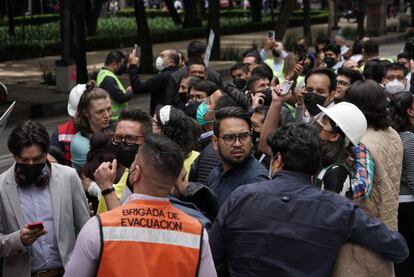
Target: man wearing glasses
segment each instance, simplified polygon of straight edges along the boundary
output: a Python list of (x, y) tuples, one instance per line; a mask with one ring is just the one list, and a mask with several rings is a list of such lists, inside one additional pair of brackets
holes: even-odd
[[(125, 184), (128, 177), (128, 171), (134, 159), (140, 145), (142, 145), (146, 136), (152, 132), (152, 123), (149, 114), (139, 109), (135, 109), (131, 110), (125, 110), (121, 112), (112, 141), (116, 158), (113, 162), (103, 162), (94, 173), (95, 180), (101, 191), (101, 196), (98, 208), (98, 213), (120, 206), (120, 198), (125, 189), (126, 185)], [(118, 165), (126, 168), (126, 169), (119, 183), (114, 185)]]
[(217, 197), (218, 205), (221, 206), (232, 191), (242, 185), (263, 181), (268, 179), (268, 172), (252, 155), (252, 124), (248, 113), (239, 107), (225, 107), (216, 112), (216, 119), (214, 123), (214, 135), (212, 139), (214, 148), (218, 151), (221, 158), (221, 164), (212, 171), (208, 177), (207, 186), (212, 188)]

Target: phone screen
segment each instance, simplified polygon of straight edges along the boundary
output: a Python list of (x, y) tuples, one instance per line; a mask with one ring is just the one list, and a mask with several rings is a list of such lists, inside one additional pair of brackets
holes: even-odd
[(139, 45), (137, 44), (134, 45), (135, 52), (135, 56), (139, 58), (140, 58), (141, 54), (141, 49)]

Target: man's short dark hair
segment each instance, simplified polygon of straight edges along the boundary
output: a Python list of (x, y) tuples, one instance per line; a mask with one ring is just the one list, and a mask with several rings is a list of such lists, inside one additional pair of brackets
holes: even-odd
[(380, 129), (387, 129), (390, 125), (390, 120), (389, 113), (387, 109), (387, 102), (386, 95), (383, 88), (376, 82), (372, 80), (365, 80), (361, 81), (358, 81), (351, 85), (346, 94), (343, 101), (349, 102), (355, 105), (362, 111), (366, 118), (368, 126), (373, 128), (377, 130)]
[(174, 50), (169, 50), (168, 53), (168, 58), (173, 61), (174, 65), (177, 66), (179, 65), (180, 61), (180, 57), (178, 51)]
[(187, 61), (187, 71), (189, 70), (190, 66), (197, 64), (195, 65), (202, 65), (205, 69), (206, 67), (202, 59), (200, 58), (192, 58)]
[[(209, 96), (219, 89), (219, 88), (216, 83), (213, 82), (208, 80), (201, 80), (196, 82), (191, 86), (191, 90), (193, 88), (199, 91), (206, 92), (207, 96)], [(190, 93), (190, 90), (189, 91)]]
[(315, 41), (317, 45), (318, 44), (330, 44), (331, 42), (330, 38), (327, 36), (323, 35), (318, 37), (317, 37)]
[(262, 79), (267, 79), (267, 77), (263, 75), (257, 74), (252, 74), (250, 78), (248, 80), (246, 84), (246, 88), (250, 90), (251, 90), (251, 86), (258, 81)]
[(259, 75), (265, 78), (266, 78), (271, 82), (273, 78), (273, 73), (272, 68), (268, 65), (264, 63), (262, 64), (260, 64), (253, 69), (251, 73), (251, 75)]
[(225, 119), (230, 118), (237, 118), (243, 120), (248, 124), (249, 128), (250, 131), (252, 127), (252, 125), (251, 120), (247, 112), (241, 108), (239, 107), (232, 106), (230, 107), (225, 107), (221, 109), (218, 110), (215, 115), (214, 128), (213, 126), (215, 136), (219, 136), (220, 134), (220, 122)]
[(172, 140), (162, 135), (151, 134), (146, 137), (145, 142), (140, 148), (139, 152), (143, 157), (144, 161), (146, 165), (151, 167), (154, 172), (159, 176), (162, 176), (168, 179), (176, 180), (180, 173), (182, 169), (185, 157), (183, 152), (180, 146)]
[(308, 78), (312, 75), (316, 75), (316, 74), (320, 75), (324, 75), (328, 77), (330, 82), (329, 85), (329, 92), (333, 92), (336, 88), (336, 75), (334, 71), (332, 69), (324, 67), (319, 67), (315, 68), (308, 73), (305, 78), (305, 85), (307, 82)]
[(409, 61), (411, 60), (409, 59), (411, 59), (409, 54), (406, 52), (404, 51), (402, 52), (397, 55), (397, 60), (400, 59), (405, 59)]
[(373, 59), (366, 62), (363, 73), (365, 79), (371, 79), (379, 83), (381, 83), (384, 76), (385, 70), (386, 65), (390, 64), (391, 62), (387, 60), (385, 60)]
[(125, 60), (125, 56), (121, 51), (117, 50), (111, 50), (108, 54), (106, 58), (105, 63), (106, 66), (110, 65), (114, 63), (121, 63), (124, 58)]
[(395, 70), (401, 70), (405, 77), (408, 73), (408, 72), (407, 68), (403, 65), (399, 63), (394, 63), (396, 62), (385, 65), (384, 72), (383, 76), (385, 77), (388, 71)]
[(322, 163), (322, 152), (320, 138), (316, 128), (310, 125), (302, 123), (289, 123), (279, 128), (267, 137), (267, 143), (271, 150), (274, 158), (279, 152), (283, 160), (283, 169), (286, 170), (300, 172), (310, 175), (316, 174), (321, 167)]
[(240, 62), (235, 64), (231, 67), (230, 72), (232, 72), (236, 70), (240, 70), (245, 73), (248, 73), (249, 71), (249, 70), (248, 66)]
[(139, 123), (140, 125), (141, 132), (143, 136), (147, 136), (148, 134), (152, 133), (152, 119), (148, 113), (140, 109), (126, 109), (121, 112), (118, 122), (121, 121), (133, 121)]
[(206, 49), (206, 45), (204, 42), (198, 41), (192, 41), (188, 44), (187, 49), (187, 53), (188, 59), (197, 58), (201, 58), (205, 53)]
[(323, 52), (332, 51), (337, 56), (341, 54), (341, 50), (339, 45), (335, 44), (332, 43), (332, 44), (325, 45), (324, 50), (323, 48)]
[(342, 67), (338, 69), (337, 76), (341, 76), (341, 75), (346, 77), (350, 79), (351, 83), (351, 84), (359, 80), (363, 80), (363, 75), (358, 71), (343, 67)]
[(48, 153), (50, 145), (50, 139), (47, 131), (44, 126), (37, 122), (29, 120), (19, 123), (14, 129), (13, 129), (8, 138), (8, 148), (11, 153), (16, 156), (20, 156), (23, 148), (32, 146), (33, 145), (38, 145), (41, 149), (42, 153)]
[(373, 39), (369, 39), (363, 43), (363, 48), (366, 55), (370, 56), (374, 56), (379, 54), (379, 44)]
[(263, 62), (263, 60), (259, 52), (255, 49), (251, 48), (252, 49), (248, 49), (242, 54), (243, 58), (250, 57), (254, 57), (257, 64), (259, 64)]
[(232, 106), (239, 107), (248, 112), (250, 108), (250, 102), (246, 94), (245, 94), (241, 92), (237, 89), (232, 86), (226, 86), (223, 91), (223, 95), (219, 97), (216, 104), (216, 109), (218, 110), (223, 108)]

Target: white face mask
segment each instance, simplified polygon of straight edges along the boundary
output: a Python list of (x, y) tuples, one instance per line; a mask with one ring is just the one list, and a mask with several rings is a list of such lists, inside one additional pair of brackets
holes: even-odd
[(164, 68), (165, 70), (164, 62), (163, 58), (162, 58), (159, 56), (158, 56), (155, 62), (155, 66), (158, 71), (161, 72)]
[(394, 80), (389, 82), (385, 84), (385, 91), (391, 94), (394, 94), (398, 92), (405, 91), (405, 84), (395, 79)]

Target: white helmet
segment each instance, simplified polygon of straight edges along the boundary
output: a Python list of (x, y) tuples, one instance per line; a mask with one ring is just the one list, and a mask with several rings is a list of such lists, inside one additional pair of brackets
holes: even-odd
[(365, 134), (367, 129), (367, 122), (365, 116), (359, 108), (353, 104), (348, 102), (341, 102), (329, 108), (325, 108), (319, 105), (318, 106), (321, 111), (336, 123), (336, 124), (353, 144), (356, 145), (361, 141)]
[(77, 106), (78, 108), (79, 101), (86, 88), (86, 84), (78, 84), (72, 89), (69, 95), (68, 103), (67, 108), (68, 113), (71, 117), (75, 117), (77, 110)]

